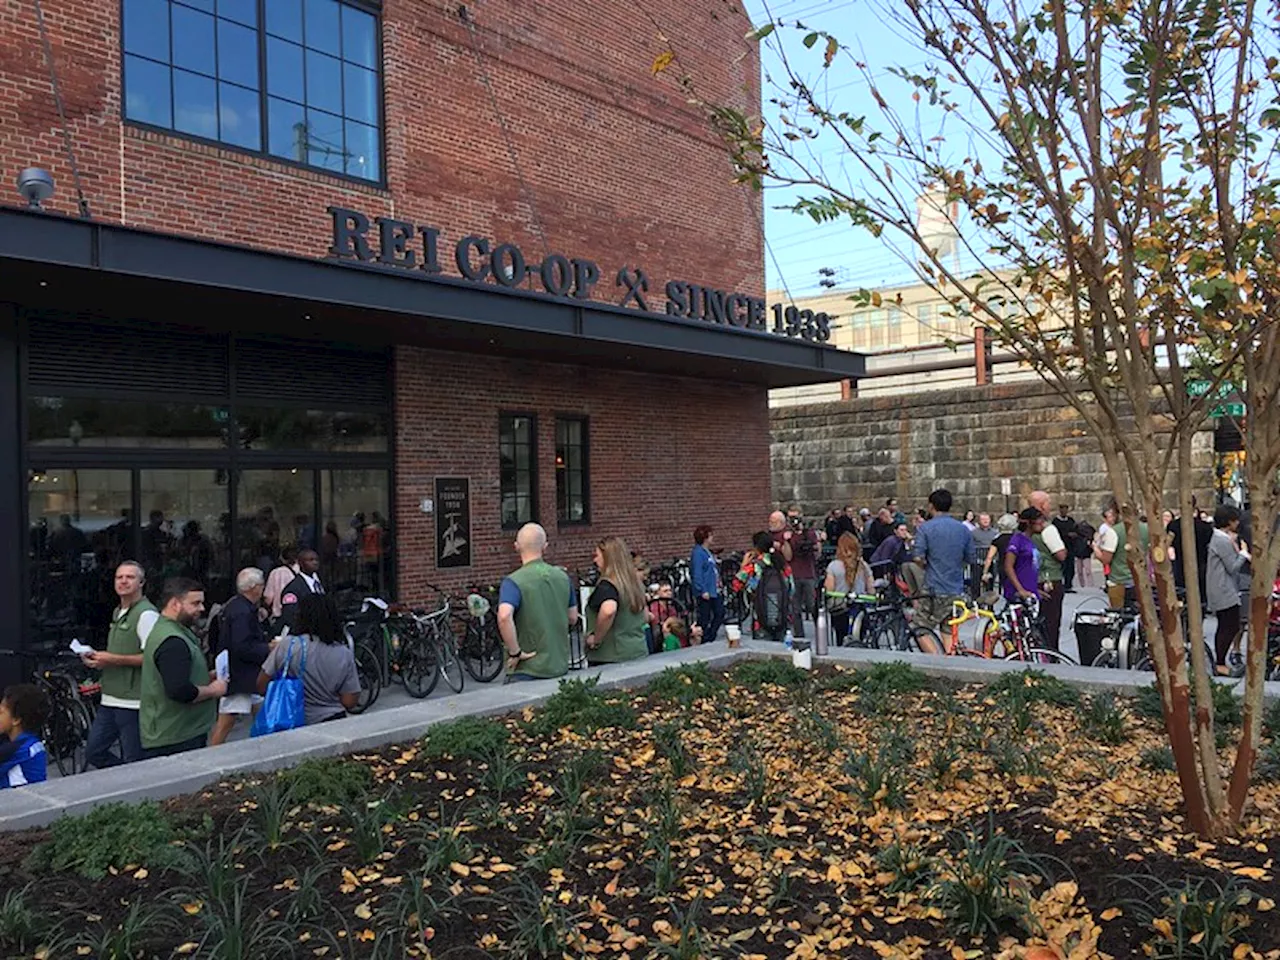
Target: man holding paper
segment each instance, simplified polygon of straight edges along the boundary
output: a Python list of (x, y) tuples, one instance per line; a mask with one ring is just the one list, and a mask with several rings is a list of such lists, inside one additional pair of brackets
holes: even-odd
[[(149, 634), (159, 618), (159, 612), (143, 595), (145, 577), (141, 565), (134, 561), (124, 561), (115, 571), (114, 586), (120, 604), (113, 613), (106, 651), (82, 652), (82, 659), (87, 666), (101, 671), (101, 704), (96, 713), (86, 744), (86, 758), (89, 765), (100, 768), (137, 761), (142, 758), (139, 724), (143, 651)], [(119, 743), (119, 757), (110, 749)]]

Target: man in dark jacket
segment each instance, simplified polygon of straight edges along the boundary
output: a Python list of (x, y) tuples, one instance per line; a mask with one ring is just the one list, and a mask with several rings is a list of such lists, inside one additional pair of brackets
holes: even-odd
[(259, 568), (249, 567), (240, 571), (236, 579), (237, 595), (227, 602), (220, 615), (218, 666), (221, 678), (227, 680), (227, 693), (220, 699), (217, 718), (210, 737), (210, 746), (224, 743), (240, 718), (254, 715), (261, 700), (255, 689), (261, 666), (271, 652), (272, 646), (265, 637), (259, 612), (266, 578)]
[(298, 552), (297, 561), (299, 573), (281, 594), (281, 617), (278, 627), (288, 626), (292, 634), (294, 632), (295, 620), (298, 604), (302, 597), (311, 594), (321, 594), (325, 592), (318, 576), (319, 558), (315, 550), (303, 549)]

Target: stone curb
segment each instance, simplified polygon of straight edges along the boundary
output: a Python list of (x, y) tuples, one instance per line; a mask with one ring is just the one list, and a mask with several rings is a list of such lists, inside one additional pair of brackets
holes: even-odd
[[(412, 703), (340, 721), (237, 742), (169, 758), (162, 758), (73, 776), (5, 792), (0, 817), (0, 832), (44, 826), (65, 815), (83, 815), (100, 804), (162, 799), (192, 793), (227, 776), (282, 769), (309, 758), (336, 756), (420, 738), (432, 725), (465, 716), (505, 714), (544, 703), (557, 690), (558, 681), (533, 681), (512, 685), (476, 685), (464, 693)], [(588, 669), (572, 675), (583, 679), (598, 675), (602, 688), (638, 687), (671, 666), (701, 662), (714, 669), (725, 669), (740, 659), (790, 656), (776, 643), (744, 640), (739, 649), (730, 649), (719, 642), (633, 662)], [(930, 675), (966, 682), (986, 682), (1003, 673), (1023, 668), (1022, 664), (971, 658), (898, 654), (888, 651), (835, 647), (817, 662), (858, 669), (885, 662), (904, 661)], [(1130, 695), (1152, 682), (1149, 674), (1045, 664), (1044, 671), (1088, 691)], [(1280, 701), (1280, 683), (1268, 682), (1264, 694), (1268, 702)], [(1220, 681), (1239, 688), (1243, 681)]]

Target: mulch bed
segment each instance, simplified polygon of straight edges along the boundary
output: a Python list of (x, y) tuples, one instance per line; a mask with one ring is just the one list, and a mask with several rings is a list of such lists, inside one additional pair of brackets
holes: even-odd
[[(1132, 905), (1158, 881), (1179, 885), (1188, 877), (1238, 882), (1251, 899), (1236, 910), (1244, 924), (1228, 957), (1280, 959), (1280, 881), (1280, 784), (1259, 785), (1240, 835), (1210, 844), (1186, 834), (1174, 774), (1145, 769), (1139, 758), (1162, 742), (1159, 727), (1125, 709), (1126, 739), (1109, 747), (1086, 738), (1076, 708), (1037, 701), (1023, 712), (979, 685), (876, 694), (830, 669), (803, 681), (778, 669), (775, 684), (737, 673), (690, 672), (687, 705), (642, 690), (618, 695), (617, 716), (634, 711), (635, 727), (532, 733), (533, 710), (499, 720), (510, 735), (505, 757), (520, 768), (498, 800), (491, 758), (434, 756), (432, 738), (347, 758), (373, 772), (369, 793), (346, 807), (290, 804), (280, 845), (269, 845), (261, 792), (273, 778), (228, 782), (160, 807), (206, 853), (222, 840), (233, 880), (242, 882), (245, 928), (271, 928), (284, 938), (250, 948), (242, 957), (515, 957), (534, 956), (803, 958), (820, 957), (1134, 957), (1162, 936)], [(0, 835), (0, 893), (27, 887), (33, 905), (62, 919), (63, 930), (44, 945), (6, 941), (0, 915), (0, 957), (97, 956), (88, 944), (124, 921), (133, 903), (161, 906), (167, 921), (139, 938), (140, 956), (233, 958), (210, 917), (229, 908), (206, 871), (121, 862), (100, 879), (30, 868), (26, 859), (51, 831)], [(886, 892), (895, 875), (877, 856), (895, 841), (951, 863), (958, 838), (1007, 835), (1046, 869), (1028, 888), (1029, 911), (978, 938), (962, 935), (924, 885), (903, 893)], [(376, 810), (385, 797), (380, 853), (363, 856), (350, 809)], [(857, 758), (888, 761), (895, 782), (875, 792)], [(290, 918), (308, 881), (320, 893), (318, 913)], [(430, 896), (412, 910), (410, 887)], [(599, 750), (596, 769), (581, 758)]]

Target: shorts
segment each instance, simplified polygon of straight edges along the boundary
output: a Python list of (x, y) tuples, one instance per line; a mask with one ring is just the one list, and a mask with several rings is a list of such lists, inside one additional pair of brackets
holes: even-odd
[(263, 702), (263, 696), (256, 694), (232, 694), (222, 697), (219, 702), (218, 713), (224, 715), (249, 715)]
[(943, 622), (953, 617), (952, 607), (957, 597), (952, 595), (942, 596), (922, 595), (919, 599), (919, 603), (914, 620), (915, 625), (939, 630)]

